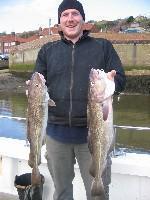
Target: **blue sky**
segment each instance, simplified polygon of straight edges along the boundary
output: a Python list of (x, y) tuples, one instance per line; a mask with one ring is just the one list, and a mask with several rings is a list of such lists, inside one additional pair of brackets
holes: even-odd
[[(40, 27), (44, 28), (49, 26), (49, 18), (51, 18), (52, 25), (57, 24), (57, 8), (62, 0), (6, 0), (0, 0), (0, 32), (6, 31), (8, 33), (13, 32), (11, 31), (20, 32), (38, 29)], [(150, 17), (150, 0), (79, 0), (83, 4), (86, 16), (86, 21), (91, 20), (103, 20), (101, 19), (109, 20), (113, 20), (121, 18), (126, 18), (130, 16), (134, 16), (135, 17), (139, 15), (144, 15)]]

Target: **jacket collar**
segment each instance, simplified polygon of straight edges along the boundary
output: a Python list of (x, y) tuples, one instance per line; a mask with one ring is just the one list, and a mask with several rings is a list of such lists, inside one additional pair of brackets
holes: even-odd
[[(77, 43), (83, 40), (88, 37), (88, 36), (90, 32), (91, 31), (85, 30), (83, 31), (83, 35), (82, 35), (80, 39), (79, 37), (79, 40), (75, 43)], [(72, 41), (71, 40), (67, 40), (64, 36), (63, 32), (61, 31), (58, 32), (61, 37), (62, 41), (64, 41), (66, 43), (72, 43)]]

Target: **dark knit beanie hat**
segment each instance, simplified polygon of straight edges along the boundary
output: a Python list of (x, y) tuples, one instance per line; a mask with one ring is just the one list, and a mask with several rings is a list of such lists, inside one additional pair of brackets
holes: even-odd
[(61, 4), (59, 5), (58, 12), (58, 25), (60, 22), (60, 17), (62, 12), (68, 9), (75, 9), (79, 11), (82, 16), (84, 21), (85, 21), (85, 15), (84, 10), (82, 5), (79, 1), (75, 0), (63, 0)]

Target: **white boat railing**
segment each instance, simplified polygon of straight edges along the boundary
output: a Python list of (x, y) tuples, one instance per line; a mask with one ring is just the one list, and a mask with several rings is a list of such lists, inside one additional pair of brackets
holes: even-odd
[(146, 131), (150, 131), (150, 127), (145, 127), (131, 126), (124, 126), (118, 125), (114, 125), (114, 129), (116, 133), (116, 129), (121, 128), (122, 129), (126, 129), (139, 130), (140, 131), (141, 130)]
[[(139, 130), (143, 130), (147, 131), (150, 130), (150, 127), (145, 127), (131, 126), (126, 126), (118, 125), (114, 125), (114, 130), (119, 129), (117, 128), (126, 129), (130, 129)], [(19, 120), (26, 120), (26, 118), (20, 117), (16, 117), (4, 115), (0, 115), (0, 118), (2, 118), (14, 119)]]
[[(138, 132), (143, 131), (150, 131), (150, 127), (145, 127), (131, 126), (126, 126), (118, 125), (114, 125), (114, 133), (116, 138), (117, 134), (117, 129), (128, 130), (136, 130), (137, 132), (140, 131)], [(114, 145), (114, 150), (113, 148), (112, 156), (114, 157), (126, 154), (124, 150), (124, 148), (122, 148), (116, 149), (116, 145)]]
[[(150, 131), (150, 127), (145, 127), (131, 126), (126, 126), (118, 125), (114, 125), (114, 130), (116, 134), (116, 129), (120, 128), (121, 129), (130, 129), (137, 130)], [(21, 117), (17, 117), (16, 115), (16, 117), (4, 115), (0, 115), (0, 118), (2, 118), (14, 119), (19, 120), (26, 120), (26, 118)]]
[(9, 116), (5, 115), (0, 115), (0, 118), (15, 119), (16, 120), (26, 120), (26, 118), (18, 117)]

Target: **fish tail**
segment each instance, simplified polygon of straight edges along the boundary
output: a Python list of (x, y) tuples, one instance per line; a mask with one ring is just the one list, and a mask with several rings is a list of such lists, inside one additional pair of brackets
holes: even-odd
[(33, 167), (32, 171), (31, 180), (31, 184), (34, 185), (40, 185), (41, 183), (41, 175), (39, 170), (38, 167)]
[(94, 196), (98, 196), (105, 195), (104, 186), (102, 180), (103, 179), (96, 180), (98, 179), (94, 178), (91, 188), (91, 195)]

